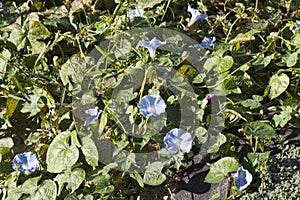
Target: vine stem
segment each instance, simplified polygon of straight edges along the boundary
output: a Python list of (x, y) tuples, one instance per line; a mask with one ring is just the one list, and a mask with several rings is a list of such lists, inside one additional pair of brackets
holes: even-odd
[(240, 18), (237, 18), (230, 27), (230, 28), (227, 35), (225, 42), (226, 44), (228, 42), (229, 36), (231, 33), (233, 27), (237, 22)]
[(124, 0), (121, 0), (120, 2), (114, 11), (113, 14), (112, 21), (111, 19), (110, 25), (113, 23), (120, 9), (124, 2)]
[(226, 188), (225, 193), (224, 200), (226, 200), (228, 195), (229, 189), (229, 182), (230, 178), (228, 176), (226, 183)]

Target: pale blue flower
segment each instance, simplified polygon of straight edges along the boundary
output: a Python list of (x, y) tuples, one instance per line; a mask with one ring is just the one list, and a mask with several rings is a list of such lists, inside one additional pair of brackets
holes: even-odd
[(143, 6), (138, 6), (137, 8), (133, 10), (129, 9), (127, 11), (127, 16), (130, 18), (143, 17), (144, 11), (142, 7)]
[(139, 107), (140, 113), (145, 117), (155, 116), (155, 117), (165, 112), (166, 106), (165, 102), (161, 96), (153, 94), (154, 95), (147, 95), (141, 98), (143, 99), (140, 100)]
[(114, 110), (115, 108), (115, 103), (113, 102), (109, 105), (109, 109), (110, 108)]
[(187, 153), (191, 150), (192, 146), (192, 138), (191, 134), (182, 129), (175, 128), (173, 129), (167, 133), (163, 140), (166, 146), (166, 149), (172, 154), (178, 153), (179, 149), (183, 152)]
[(155, 37), (150, 41), (139, 41), (138, 45), (142, 47), (147, 48), (150, 54), (150, 58), (151, 56), (152, 60), (154, 60), (156, 49), (161, 46), (167, 43), (161, 41)]
[(191, 15), (192, 15), (190, 20), (188, 24), (188, 27), (193, 25), (197, 20), (207, 20), (208, 18), (208, 16), (206, 14), (200, 13), (198, 9), (191, 8), (191, 7), (189, 4), (187, 11), (191, 13)]
[(300, 20), (296, 20), (297, 29), (298, 28), (300, 28)]
[(195, 44), (194, 46), (195, 48), (199, 47), (203, 49), (210, 48), (212, 46), (216, 39), (215, 37), (212, 38), (204, 37), (204, 39), (202, 40), (200, 44)]
[(245, 169), (244, 170), (242, 166), (238, 168), (237, 172), (233, 175), (236, 180), (236, 183), (239, 190), (241, 191), (245, 189), (249, 186), (252, 181), (252, 175), (249, 171)]
[(101, 112), (102, 111), (98, 108), (100, 107), (95, 106), (94, 108), (89, 109), (85, 111), (86, 115), (87, 113), (88, 115), (85, 120), (85, 124), (88, 125), (90, 125), (96, 123), (97, 120)]
[(0, 8), (2, 8), (3, 4), (4, 3), (0, 2)]
[(15, 156), (13, 160), (12, 168), (21, 172), (22, 173), (29, 174), (34, 172), (39, 166), (39, 162), (35, 154), (31, 152), (26, 152), (15, 155)]

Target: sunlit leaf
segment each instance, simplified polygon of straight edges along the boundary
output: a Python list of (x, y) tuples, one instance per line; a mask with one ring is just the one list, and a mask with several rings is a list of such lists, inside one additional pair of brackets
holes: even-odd
[(83, 155), (84, 153), (85, 159), (89, 165), (90, 165), (95, 169), (98, 165), (98, 158), (99, 160), (98, 152), (97, 148), (94, 142), (90, 137), (91, 136), (86, 136), (82, 138), (82, 146), (81, 148)]
[(239, 168), (239, 164), (237, 160), (231, 157), (224, 157), (212, 164), (209, 164), (210, 170), (208, 174), (207, 174), (205, 178), (205, 182), (212, 183), (218, 183), (222, 182), (226, 175), (227, 176), (228, 176), (230, 172), (234, 172), (235, 171)]
[(270, 88), (269, 95), (270, 99), (273, 99), (277, 97), (281, 94), (288, 88), (290, 79), (289, 78), (286, 74), (282, 73), (280, 75), (276, 74), (271, 77), (269, 81), (269, 84)]
[(145, 184), (147, 184), (153, 186), (157, 186), (163, 183), (166, 179), (166, 176), (160, 171), (163, 169), (163, 165), (162, 163), (157, 161), (149, 165), (148, 166), (144, 174), (143, 180)]
[(50, 145), (47, 152), (46, 162), (47, 166), (47, 171), (53, 173), (59, 173), (75, 164), (79, 157), (79, 151), (76, 146), (75, 144), (69, 144), (69, 140), (72, 133), (73, 132), (65, 131), (67, 132), (63, 132), (56, 136)]
[(276, 132), (275, 131), (271, 126), (266, 123), (258, 121), (252, 121), (254, 122), (250, 122), (245, 125), (246, 131), (247, 134), (252, 135), (258, 137), (262, 139), (266, 139), (277, 136)]

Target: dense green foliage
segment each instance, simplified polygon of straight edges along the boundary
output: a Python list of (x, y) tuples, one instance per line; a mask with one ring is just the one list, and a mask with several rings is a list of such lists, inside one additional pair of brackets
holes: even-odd
[[(270, 159), (271, 143), (277, 142), (283, 128), (300, 128), (300, 27), (295, 20), (300, 19), (299, 2), (291, 0), (256, 1), (252, 0), (201, 0), (197, 1), (171, 0), (75, 0), (49, 1), (43, 0), (3, 1), (0, 11), (0, 199), (87, 199), (129, 199), (129, 185), (141, 191), (146, 185), (159, 186), (168, 183), (173, 178), (167, 175), (167, 169), (177, 170), (184, 167), (199, 153), (218, 153), (222, 158), (214, 163), (208, 163), (211, 169), (204, 180), (209, 183), (220, 183), (226, 178), (228, 183), (228, 198), (233, 199), (244, 195), (249, 191), (254, 193), (245, 198), (268, 197), (268, 186), (280, 190), (278, 185), (272, 186), (272, 177), (261, 175), (269, 173), (269, 169), (275, 173), (285, 174), (283, 167), (277, 170), (270, 169), (269, 161), (280, 167), (284, 159), (291, 159), (294, 166), (288, 165), (288, 177), (293, 178), (292, 170), (297, 171), (298, 175), (291, 184), (299, 194), (299, 155), (287, 154), (291, 158), (282, 158), (280, 153)], [(187, 153), (180, 151), (171, 155), (165, 148), (164, 138), (167, 132), (181, 126), (193, 136), (193, 148)], [(144, 117), (139, 111), (139, 101), (147, 94), (159, 94), (167, 104), (166, 112), (158, 117)], [(30, 174), (23, 174), (11, 168), (15, 155), (23, 152), (34, 152), (40, 162), (39, 169)], [(239, 191), (232, 175), (241, 165), (253, 175), (252, 184), (245, 191)], [(138, 45), (138, 41), (150, 41), (155, 35), (166, 44), (158, 48), (154, 57), (150, 56), (148, 49)], [(101, 111), (94, 124), (87, 125), (83, 111), (97, 105)], [(207, 49), (186, 47), (186, 41), (201, 42), (205, 37), (217, 39)], [(191, 13), (187, 11), (189, 5), (208, 16), (208, 20), (199, 20), (190, 25)], [(139, 6), (144, 10), (143, 17), (129, 17), (130, 12)], [(157, 152), (159, 160), (149, 158), (148, 152)], [(110, 153), (102, 141), (108, 141), (113, 147)], [(246, 152), (239, 152), (240, 143), (247, 147)], [(114, 46), (109, 46), (105, 41), (115, 41)], [(290, 197), (297, 198), (296, 193), (290, 191)], [(92, 62), (94, 51), (99, 56)], [(143, 162), (144, 156), (152, 162)], [(294, 151), (299, 151), (299, 147), (293, 146)], [(284, 194), (278, 191), (271, 195)], [(146, 26), (149, 32), (142, 32)], [(164, 74), (172, 74), (167, 79)]]

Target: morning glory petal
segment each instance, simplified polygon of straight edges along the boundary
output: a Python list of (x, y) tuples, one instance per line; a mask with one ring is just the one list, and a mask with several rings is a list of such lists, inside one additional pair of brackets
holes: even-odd
[(166, 106), (165, 102), (164, 101), (160, 95), (147, 95), (141, 98), (143, 99), (140, 100), (139, 107), (140, 113), (145, 117), (155, 116), (155, 117), (165, 112)]
[(101, 112), (101, 110), (99, 109), (100, 108), (96, 106), (93, 108), (85, 110), (85, 113), (88, 114), (88, 115), (85, 120), (85, 123), (86, 125), (90, 125), (96, 123), (97, 120)]
[(164, 140), (164, 142), (166, 146), (167, 151), (172, 154), (176, 154), (178, 152), (178, 148), (180, 148), (176, 145), (174, 145), (174, 141), (173, 141), (174, 139), (169, 136), (170, 137), (165, 137)]
[(143, 17), (144, 11), (142, 7), (143, 6), (138, 6), (137, 8), (133, 10), (129, 9), (127, 11), (127, 16), (130, 18)]
[(163, 42), (158, 39), (155, 37), (150, 41), (139, 41), (139, 46), (146, 48), (147, 48), (150, 54), (150, 58), (151, 56), (152, 60), (154, 60), (156, 49), (161, 46), (167, 43), (165, 42)]
[(182, 141), (180, 145), (181, 150), (186, 153), (187, 153), (191, 150), (192, 146), (192, 136), (187, 132), (181, 137)]
[(182, 129), (175, 128), (168, 132), (164, 138), (164, 142), (166, 146), (167, 151), (172, 154), (178, 153), (179, 147), (181, 151), (187, 153), (191, 150), (192, 146), (192, 138), (191, 134)]
[(239, 167), (237, 171), (234, 175), (238, 189), (241, 191), (245, 189), (249, 186), (252, 181), (252, 176), (250, 172), (249, 174), (249, 171), (245, 169), (241, 166), (242, 167)]
[(212, 38), (204, 37), (204, 39), (202, 40), (200, 44), (195, 44), (194, 46), (195, 48), (199, 47), (203, 49), (210, 48), (212, 46), (216, 39), (215, 37)]
[(26, 152), (15, 155), (15, 156), (13, 160), (12, 168), (21, 172), (22, 173), (29, 174), (34, 172), (39, 166), (39, 162), (35, 154), (31, 152)]
[(208, 18), (208, 16), (206, 14), (200, 13), (198, 9), (196, 9), (192, 8), (189, 4), (187, 11), (191, 13), (191, 16), (192, 14), (189, 24), (188, 22), (188, 27), (193, 25), (197, 20), (207, 20)]
[(298, 28), (300, 28), (300, 20), (296, 20), (297, 29)]

